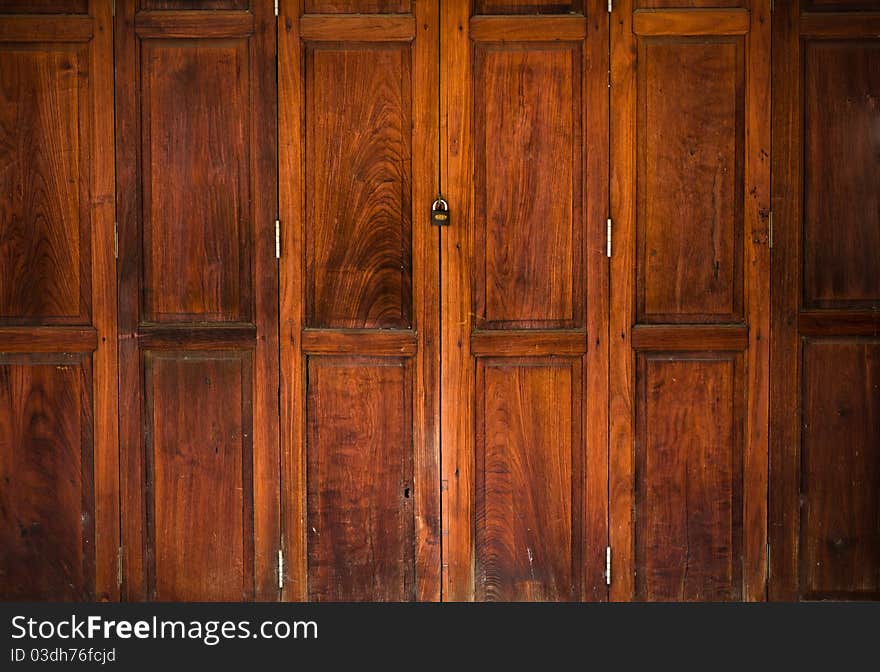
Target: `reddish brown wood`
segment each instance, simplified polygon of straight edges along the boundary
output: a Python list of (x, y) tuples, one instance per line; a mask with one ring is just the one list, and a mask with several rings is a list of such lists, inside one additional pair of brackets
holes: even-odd
[(479, 14), (496, 14), (519, 15), (583, 13), (584, 0), (573, 0), (569, 1), (561, 0), (475, 0), (474, 5), (474, 13)]
[(637, 320), (644, 323), (738, 322), (742, 319), (743, 303), (743, 209), (744, 72), (743, 39), (715, 38), (694, 42), (682, 37), (663, 41), (639, 40), (637, 143), (637, 229), (636, 234)]
[(148, 580), (149, 599), (180, 601), (201, 601), (210, 599), (235, 602), (254, 598), (252, 437), (251, 360), (250, 353), (219, 352), (208, 355), (165, 351), (146, 353), (144, 367), (147, 474), (151, 487), (146, 496), (151, 515), (148, 522), (147, 555), (156, 559)]
[(412, 13), (412, 0), (305, 0), (303, 9), (306, 13), (349, 14), (356, 14), (360, 13), (367, 14), (408, 13)]
[(116, 570), (119, 541), (115, 321), (115, 285), (113, 277), (113, 203), (112, 126), (112, 36), (109, 4), (95, 0), (91, 2), (4, 3), (4, 11), (34, 12), (4, 18), (0, 23), (0, 141), (0, 222), (0, 264), (5, 268), (0, 286), (0, 344), (3, 390), (0, 394), (0, 462), (3, 472), (0, 568), (0, 598), (41, 600), (105, 600), (119, 597)]
[(140, 0), (140, 9), (145, 10), (244, 10), (248, 8), (251, 0)]
[(89, 0), (5, 0), (0, 8), (0, 13), (5, 14), (18, 14), (22, 13), (33, 14), (84, 14), (88, 13)]
[(95, 593), (95, 513), (92, 420), (91, 368), (89, 355), (4, 355), (0, 360), (0, 522), (0, 595), (5, 600), (93, 600)]
[[(700, 8), (633, 12), (632, 0), (615, 5), (612, 27), (611, 107), (612, 111), (611, 201), (614, 236), (611, 293), (612, 350), (610, 381), (610, 526), (615, 570), (611, 590), (612, 599), (766, 599), (767, 418), (769, 350), (769, 2), (754, 0), (742, 11), (724, 2), (677, 4)], [(691, 507), (681, 489), (693, 477), (696, 498), (710, 497), (704, 512)], [(712, 469), (687, 466), (690, 454), (711, 460)], [(715, 471), (719, 452), (733, 469)], [(660, 537), (672, 530), (679, 540), (665, 545)], [(668, 457), (652, 463), (651, 450)], [(687, 558), (687, 575), (682, 574), (682, 558)], [(660, 471), (644, 472), (653, 463)]]
[(741, 426), (742, 406), (741, 355), (724, 355), (708, 358), (704, 355), (659, 355), (652, 353), (638, 357), (639, 401), (637, 412), (635, 505), (638, 512), (636, 530), (636, 600), (687, 601), (740, 600), (743, 594), (742, 517), (743, 451)]
[[(443, 341), (443, 486), (445, 599), (604, 599), (607, 593), (603, 576), (607, 528), (607, 480), (605, 442), (607, 419), (607, 303), (607, 263), (604, 256), (607, 182), (607, 88), (606, 7), (595, 1), (588, 24), (577, 17), (516, 17), (536, 10), (535, 5), (495, 5), (482, 9), (507, 16), (472, 17), (468, 2), (451, 1), (441, 4), (442, 32), (441, 85), (445, 100), (441, 125), (441, 180), (453, 213), (451, 226), (441, 232)], [(510, 489), (529, 493), (530, 501), (511, 503)], [(536, 487), (546, 475), (555, 487)]]
[(308, 292), (307, 323), (309, 327), (374, 328), (405, 328), (411, 326), (412, 298), (411, 187), (412, 81), (410, 44), (380, 46), (365, 48), (332, 45), (313, 45), (306, 50), (306, 188), (309, 195), (306, 214), (306, 248)]
[[(140, 13), (134, 0), (125, 0), (116, 6), (116, 93), (119, 248), (121, 394), (125, 411), (121, 415), (123, 498), (124, 593), (127, 599), (276, 599), (278, 595), (279, 501), (277, 310), (278, 292), (274, 237), (276, 166), (275, 36), (272, 2), (255, 0), (247, 13), (218, 11)], [(190, 497), (187, 515), (171, 510), (158, 496), (160, 486), (174, 501)], [(175, 488), (180, 483), (192, 484), (186, 493)]]
[[(787, 3), (773, 17), (774, 218), (773, 341), (770, 519), (771, 539), (770, 599), (880, 599), (877, 552), (878, 430), (877, 421), (877, 337), (880, 327), (875, 311), (878, 291), (876, 194), (868, 186), (877, 170), (875, 137), (866, 130), (879, 83), (876, 77), (878, 15), (847, 10), (870, 8), (864, 3), (829, 2)], [(838, 9), (831, 15), (811, 11)]]
[(803, 504), (801, 520), (801, 595), (807, 599), (880, 599), (880, 489), (880, 340), (807, 340), (803, 348), (803, 428), (801, 494)]
[[(807, 308), (875, 308), (880, 298), (880, 198), (876, 187), (880, 168), (880, 140), (873, 133), (877, 115), (875, 97), (880, 89), (880, 42), (828, 41), (806, 41), (803, 54), (804, 84), (804, 151), (803, 276), (803, 305)], [(826, 224), (834, 220), (833, 228)]]
[(407, 360), (395, 358), (319, 357), (309, 359), (307, 486), (308, 523), (309, 597), (314, 600), (371, 601), (406, 601), (414, 598), (413, 511), (414, 492), (413, 471), (411, 377)]
[[(477, 43), (474, 50), (474, 119), (475, 265), (474, 307), (477, 328), (489, 329), (575, 327), (584, 325), (583, 240), (583, 147), (581, 131), (581, 72), (583, 56), (579, 47), (566, 44), (555, 47)], [(536, 250), (553, 250), (553, 254), (538, 254)]]
[(484, 358), (478, 360), (477, 382), (475, 534), (476, 600), (539, 601), (577, 600), (581, 594), (583, 465), (581, 432), (583, 405), (581, 358), (564, 360)]
[[(293, 2), (281, 4), (279, 47), (281, 107), (281, 116), (280, 195), (282, 229), (281, 300), (283, 540), (286, 560), (284, 599), (387, 600), (440, 599), (439, 443), (438, 232), (429, 222), (430, 205), (437, 193), (437, 5), (433, 1), (400, 7), (401, 15), (379, 16), (390, 5), (365, 2), (316, 4)], [(412, 482), (410, 497), (400, 496), (399, 481), (387, 482), (385, 475), (404, 468)], [(384, 463), (353, 445), (359, 436), (390, 462)], [(358, 486), (342, 495), (340, 488), (354, 477)], [(324, 531), (319, 537), (311, 532), (311, 524)]]

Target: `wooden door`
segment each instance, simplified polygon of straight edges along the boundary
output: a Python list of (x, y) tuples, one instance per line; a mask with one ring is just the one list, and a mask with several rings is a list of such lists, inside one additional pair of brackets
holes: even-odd
[(774, 72), (773, 77), (773, 200), (774, 218), (773, 349), (770, 518), (771, 526), (771, 598), (779, 600), (813, 599), (880, 599), (880, 312), (880, 137), (877, 130), (880, 85), (880, 24), (877, 13), (880, 3), (868, 1), (794, 0), (777, 4), (773, 19)]
[(117, 598), (118, 500), (116, 394), (115, 291), (113, 272), (113, 163), (105, 149), (112, 146), (112, 36), (109, 4), (98, 0), (54, 0), (37, 4), (13, 0), (0, 7), (0, 356), (0, 600), (100, 600)]
[(769, 304), (769, 0), (702, 0), (688, 3), (689, 9), (670, 9), (682, 4), (664, 0), (617, 0), (612, 17), (611, 119), (612, 123), (611, 199), (613, 234), (611, 289), (610, 509), (614, 570), (611, 598), (667, 601), (764, 599), (766, 582), (766, 536)]
[(430, 208), (437, 189), (437, 3), (431, 0), (282, 0), (280, 7), (279, 58), (280, 110), (282, 467), (284, 598), (293, 600), (398, 601), (439, 599), (438, 284), (438, 231), (430, 223)]
[(118, 261), (121, 423), (120, 430), (123, 497), (124, 591), (125, 599), (200, 600), (277, 599), (279, 538), (277, 294), (274, 224), (276, 218), (275, 59), (275, 19), (271, 0), (217, 0), (207, 4), (182, 0), (116, 0), (116, 84), (119, 253)]
[(607, 536), (607, 262), (606, 252), (608, 113), (607, 13), (604, 2), (567, 3), (446, 0), (441, 6), (441, 107), (442, 189), (451, 207), (451, 225), (442, 231), (442, 383), (444, 598), (451, 600), (597, 600), (606, 598), (604, 565)]

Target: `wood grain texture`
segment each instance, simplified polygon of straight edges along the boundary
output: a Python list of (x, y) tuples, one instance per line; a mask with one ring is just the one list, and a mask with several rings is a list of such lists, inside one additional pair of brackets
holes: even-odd
[(558, 0), (474, 0), (474, 13), (483, 14), (525, 15), (583, 13), (583, 0), (562, 1)]
[(875, 11), (880, 10), (880, 4), (875, 0), (798, 0), (793, 0), (793, 4), (800, 4), (804, 10), (812, 12), (821, 11)]
[(803, 446), (801, 484), (801, 596), (807, 599), (880, 599), (880, 437), (880, 340), (807, 340), (803, 350)]
[(144, 159), (144, 319), (150, 321), (232, 321), (253, 318), (249, 185), (247, 180), (249, 156), (248, 138), (247, 42), (215, 43), (208, 41), (200, 44), (146, 41), (143, 48), (142, 77), (144, 88), (142, 132)]
[(880, 174), (880, 136), (876, 131), (880, 85), (880, 42), (850, 41), (807, 41), (804, 45), (804, 140), (803, 303), (805, 307), (826, 308), (877, 308), (880, 304), (880, 199), (876, 188)]
[(479, 328), (575, 327), (583, 325), (584, 301), (582, 207), (583, 160), (581, 130), (581, 51), (579, 47), (478, 45), (474, 51), (475, 121), (475, 275), (474, 308)]
[(743, 136), (743, 57), (740, 40), (697, 42), (679, 40), (669, 41), (640, 40), (639, 45), (638, 176), (637, 245), (638, 300), (637, 315), (640, 322), (727, 322), (741, 320), (743, 307), (742, 252)]
[(5, 0), (0, 7), (0, 14), (86, 14), (88, 10), (89, 0)]
[(304, 11), (309, 14), (316, 13), (339, 14), (370, 14), (409, 13), (413, 10), (411, 0), (304, 0)]
[[(650, 10), (636, 11), (633, 17), (633, 29), (636, 35), (665, 36), (697, 36), (742, 35), (749, 32), (750, 15), (746, 9), (739, 10), (703, 9), (698, 11), (678, 9)], [(683, 3), (678, 0), (672, 0), (673, 4), (680, 7)], [(721, 4), (708, 0), (717, 7)]]
[[(124, 598), (131, 601), (184, 593), (191, 599), (277, 599), (279, 594), (280, 492), (278, 421), (278, 283), (274, 233), (277, 176), (275, 34), (273, 2), (252, 0), (248, 11), (137, 11), (137, 0), (117, 0), (115, 21), (117, 214), (119, 226), (119, 315), (120, 413)], [(179, 409), (165, 405), (147, 412), (145, 353), (160, 360), (164, 356), (219, 361), (219, 369), (241, 368), (235, 390), (207, 389), (198, 403), (204, 415), (248, 438), (237, 486), (248, 503), (240, 515), (229, 573), (215, 584), (189, 567), (178, 575), (176, 563), (190, 561), (181, 530), (165, 538), (163, 565), (153, 554), (154, 512), (147, 509), (147, 492), (155, 493), (153, 467), (148, 463), (143, 426), (150, 425), (175, 445)], [(229, 558), (229, 550), (206, 538), (194, 548), (216, 575)], [(238, 395), (249, 412), (227, 408), (231, 395)], [(175, 469), (185, 469), (185, 459), (167, 461), (170, 480)], [(216, 504), (205, 495), (196, 504), (210, 513)], [(221, 460), (218, 477), (231, 479), (229, 462)], [(183, 368), (168, 375), (174, 381), (188, 378)], [(196, 525), (198, 509), (181, 524)]]
[(477, 600), (526, 601), (577, 600), (580, 592), (582, 467), (581, 436), (583, 400), (580, 360), (530, 359), (480, 359), (477, 372), (476, 493), (476, 596)]
[[(644, 414), (646, 361), (657, 359), (735, 362), (736, 385), (724, 393), (731, 398), (741, 479), (736, 500), (726, 504), (739, 518), (737, 559), (702, 556), (710, 589), (731, 599), (766, 600), (767, 540), (769, 332), (769, 196), (770, 190), (769, 1), (751, 0), (747, 10), (689, 9), (634, 11), (634, 0), (615, 2), (611, 33), (611, 106), (612, 112), (611, 213), (614, 229), (611, 293), (610, 445), (609, 449), (610, 535), (615, 567), (611, 599), (628, 600), (649, 594), (638, 584), (645, 575), (638, 534), (645, 519), (634, 511), (637, 481), (645, 476), (635, 461), (641, 437), (654, 435), (653, 424), (675, 430), (672, 417), (689, 417), (689, 395), (705, 395), (713, 383), (711, 375), (693, 375), (697, 388), (663, 402), (669, 406), (652, 419)], [(653, 568), (658, 600), (683, 588), (679, 568), (668, 558)], [(731, 537), (719, 518), (701, 532), (706, 539)], [(644, 213), (665, 210), (665, 217), (644, 221)], [(735, 575), (716, 563), (738, 564)], [(653, 176), (646, 140), (653, 143)], [(675, 555), (672, 545), (661, 552)]]
[(90, 170), (88, 46), (36, 45), (29, 47), (6, 45), (0, 46), (0, 162), (5, 167), (0, 174), (0, 219), (3, 228), (0, 243), (0, 319), (4, 323), (89, 323), (91, 306), (89, 190)]
[[(577, 361), (579, 374), (570, 376), (582, 399), (577, 429), (556, 416), (545, 424), (547, 436), (571, 435), (573, 454), (584, 461), (569, 477), (572, 510), (582, 511), (570, 531), (581, 560), (570, 559), (571, 588), (564, 588), (566, 599), (602, 600), (608, 597), (603, 574), (607, 531), (607, 296), (608, 291), (604, 233), (607, 214), (607, 105), (600, 103), (607, 95), (607, 8), (597, 0), (588, 5), (589, 22), (577, 16), (501, 15), (472, 17), (468, 2), (450, 0), (441, 4), (442, 29), (441, 84), (445, 100), (441, 118), (441, 176), (444, 192), (454, 209), (453, 225), (441, 231), (443, 343), (442, 413), (444, 446), (441, 484), (444, 521), (444, 599), (456, 601), (479, 599), (486, 592), (477, 569), (475, 527), (480, 474), (474, 460), (481, 434), (473, 431), (484, 391), (476, 376), (485, 361), (504, 358), (511, 366), (522, 357), (547, 356), (546, 362)], [(500, 240), (515, 272), (487, 301), (526, 318), (523, 322), (484, 323), (486, 315), (475, 309), (483, 300), (480, 273), (504, 275), (504, 256), (495, 253), (494, 269), (485, 264), (490, 243)], [(532, 590), (513, 589), (513, 583), (492, 585), (491, 590), (521, 599), (546, 599), (568, 585), (553, 568), (553, 580)], [(526, 408), (512, 396), (508, 405), (511, 433), (529, 425), (529, 418), (516, 416)], [(519, 435), (486, 437), (500, 446), (506, 439), (528, 453), (530, 437), (525, 429)], [(519, 557), (512, 552), (500, 561), (514, 583)], [(513, 531), (519, 523), (512, 512), (498, 527)], [(546, 284), (564, 282), (552, 297)], [(505, 174), (516, 188), (503, 190)], [(560, 554), (546, 560), (558, 569)], [(501, 142), (515, 143), (518, 149), (508, 151)], [(548, 201), (547, 191), (565, 206)], [(559, 329), (560, 318), (570, 323)]]
[(93, 483), (93, 463), (91, 366), (89, 357), (54, 355), (5, 355), (0, 361), (0, 596), (4, 600), (89, 601), (95, 597), (95, 505)]
[(742, 489), (743, 440), (739, 419), (742, 415), (738, 357), (710, 359), (648, 355), (639, 358), (639, 382), (641, 386), (637, 416), (636, 463), (636, 599), (658, 601), (713, 601), (741, 599), (742, 591)]
[(308, 420), (308, 531), (309, 599), (321, 601), (407, 601), (414, 597), (413, 505), (411, 375), (406, 359), (392, 358), (380, 359), (323, 357), (309, 359)]
[(411, 183), (411, 57), (409, 45), (386, 45), (368, 48), (334, 47), (309, 49), (306, 57), (307, 143), (306, 169), (308, 194), (307, 229), (309, 327), (378, 328), (410, 327), (412, 320)]
[(147, 494), (151, 532), (148, 542), (148, 557), (154, 558), (150, 595), (152, 599), (178, 601), (238, 601), (253, 598), (253, 469), (251, 424), (252, 406), (250, 383), (252, 362), (249, 354), (219, 353), (208, 355), (146, 352), (145, 356), (145, 398), (147, 473), (151, 487)]
[[(439, 383), (439, 231), (429, 225), (429, 207), (438, 192), (437, 91), (438, 5), (431, 0), (413, 4), (413, 14), (309, 14), (304, 0), (280, 4), (279, 83), (281, 110), (305, 110), (304, 114), (282, 112), (280, 130), (280, 207), (282, 223), (281, 300), (283, 539), (286, 564), (283, 600), (305, 600), (311, 595), (310, 548), (306, 434), (315, 431), (327, 438), (356, 431), (372, 436), (409, 434), (412, 482), (410, 566), (389, 568), (382, 589), (389, 596), (401, 591), (407, 599), (440, 600)], [(327, 362), (343, 356), (352, 361), (398, 362), (407, 355), (406, 389), (396, 393), (413, 400), (406, 428), (395, 405), (378, 404), (372, 417), (342, 419), (341, 409), (331, 408), (315, 426), (315, 416), (306, 417), (306, 386), (315, 384), (305, 369), (309, 354), (322, 354), (311, 362)], [(320, 580), (348, 572), (343, 557), (323, 556)], [(348, 515), (338, 497), (322, 514), (334, 521)], [(321, 250), (324, 267), (308, 265), (316, 248)], [(337, 326), (315, 329), (319, 316), (312, 307)], [(328, 597), (337, 589), (325, 583), (318, 586)], [(350, 538), (358, 558), (360, 537)], [(412, 572), (401, 588), (400, 571)], [(361, 589), (373, 590), (368, 576)], [(342, 393), (345, 381), (332, 384)], [(324, 237), (317, 248), (315, 235)], [(366, 577), (367, 567), (357, 569)]]
[(636, 0), (634, 4), (637, 9), (681, 9), (685, 8), (694, 9), (703, 9), (708, 10), (729, 7), (742, 7), (748, 5), (748, 0)]
[(249, 5), (249, 0), (140, 0), (140, 4), (139, 9), (144, 10), (247, 10)]

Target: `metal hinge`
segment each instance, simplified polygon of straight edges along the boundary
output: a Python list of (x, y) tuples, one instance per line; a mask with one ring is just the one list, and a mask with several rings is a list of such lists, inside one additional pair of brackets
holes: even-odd
[(115, 7), (116, 3), (115, 0), (112, 0), (111, 5), (111, 15), (115, 17)]
[(280, 221), (276, 219), (275, 222), (275, 258), (280, 259), (281, 250), (280, 247)]
[(771, 547), (769, 542), (766, 547), (766, 569), (767, 579), (769, 582), (771, 570)]
[(769, 214), (769, 248), (772, 249), (773, 247), (773, 211), (771, 210)]
[(283, 553), (282, 549), (278, 549), (278, 588), (281, 589), (283, 588)]
[(606, 254), (609, 259), (612, 255), (612, 221), (609, 217), (607, 220), (606, 235)]
[(605, 570), (605, 575), (606, 585), (610, 586), (611, 584), (612, 571), (611, 558), (611, 547), (607, 545), (606, 549)]
[(275, 0), (274, 3), (274, 11), (276, 18), (279, 14), (279, 0)]
[(608, 13), (612, 13), (612, 4), (613, 0), (608, 0), (607, 7), (608, 9)]
[(118, 227), (117, 222), (114, 222), (114, 258), (118, 260)]
[(117, 585), (121, 588), (123, 581), (123, 547), (119, 545), (118, 549), (117, 564)]

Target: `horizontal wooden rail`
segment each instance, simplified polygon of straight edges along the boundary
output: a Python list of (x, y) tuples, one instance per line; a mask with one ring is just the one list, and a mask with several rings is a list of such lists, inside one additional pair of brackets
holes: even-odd
[(417, 335), (415, 331), (407, 330), (338, 329), (305, 329), (302, 335), (302, 349), (306, 354), (319, 355), (409, 356), (415, 355), (417, 351)]
[(301, 17), (299, 30), (301, 39), (309, 41), (338, 41), (343, 42), (360, 41), (364, 42), (377, 41), (385, 42), (392, 41), (410, 41), (414, 39), (416, 30), (415, 19), (413, 15), (395, 15), (373, 16), (360, 15), (354, 16), (322, 15), (312, 14)]
[(476, 41), (578, 41), (585, 39), (587, 28), (586, 18), (582, 16), (532, 16), (514, 17), (477, 15), (470, 19), (470, 38)]
[(93, 19), (88, 16), (35, 16), (11, 15), (0, 18), (0, 42), (88, 42), (93, 36)]
[(471, 353), (476, 356), (583, 356), (587, 350), (587, 338), (584, 330), (533, 330), (499, 331), (484, 330), (474, 332), (471, 337)]
[(748, 328), (743, 325), (638, 325), (632, 328), (632, 347), (637, 350), (650, 351), (744, 351), (748, 345)]
[(748, 10), (742, 9), (714, 10), (692, 9), (690, 10), (637, 10), (633, 16), (633, 32), (638, 35), (649, 36), (689, 36), (742, 35), (748, 33), (750, 19)]
[(193, 38), (206, 39), (239, 38), (251, 35), (254, 31), (254, 15), (247, 11), (206, 12), (197, 10), (183, 10), (181, 11), (148, 11), (138, 12), (135, 17), (135, 31), (141, 38)]
[(26, 327), (0, 327), (0, 352), (14, 353), (23, 352), (91, 352), (97, 348), (97, 333), (94, 328), (85, 326), (55, 326), (37, 327), (30, 326)]

